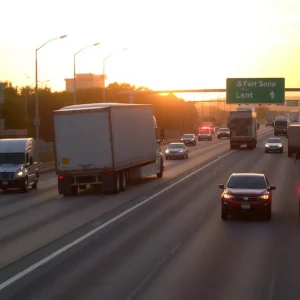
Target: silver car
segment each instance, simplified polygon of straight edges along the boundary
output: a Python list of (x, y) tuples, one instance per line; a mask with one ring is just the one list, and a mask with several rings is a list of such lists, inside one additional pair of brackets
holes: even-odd
[(283, 143), (280, 138), (274, 137), (272, 137), (268, 139), (265, 144), (265, 153), (272, 152), (278, 152), (283, 153)]
[(165, 156), (166, 160), (170, 159), (179, 158), (183, 159), (188, 158), (188, 150), (187, 146), (183, 143), (170, 143), (165, 151)]

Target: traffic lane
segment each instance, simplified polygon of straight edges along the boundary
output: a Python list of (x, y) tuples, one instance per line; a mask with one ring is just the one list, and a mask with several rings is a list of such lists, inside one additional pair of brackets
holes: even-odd
[[(118, 262), (117, 256), (124, 260), (124, 255), (130, 255), (132, 252), (128, 247), (132, 248), (132, 250), (135, 248), (135, 240), (140, 240), (147, 239), (152, 230), (152, 235), (160, 229), (161, 224), (165, 222), (165, 218), (166, 210), (173, 211), (177, 214), (181, 212), (186, 203), (178, 200), (165, 202), (160, 196), (156, 201), (156, 205), (152, 208), (152, 203), (144, 210), (142, 215), (140, 211), (135, 212), (133, 216), (126, 218), (126, 227), (121, 224), (117, 226), (115, 230), (107, 232), (102, 239), (98, 236), (93, 238), (94, 241), (101, 241), (102, 246), (98, 245), (89, 248), (92, 252), (95, 249), (104, 247), (103, 250), (102, 257), (106, 255), (114, 255), (114, 257), (108, 257), (101, 262), (103, 263), (107, 262), (112, 263), (113, 261)], [(178, 187), (174, 193), (175, 195), (179, 194), (183, 194), (186, 196), (187, 192), (180, 187)], [(177, 237), (177, 231), (172, 228), (169, 228), (169, 235)], [(158, 251), (153, 251), (153, 254), (149, 253), (149, 260), (152, 256), (152, 262), (154, 262)], [(102, 265), (100, 269), (107, 270), (113, 270), (113, 265), (106, 266)], [(204, 187), (212, 180), (208, 177), (206, 177), (201, 179), (205, 180)], [(158, 247), (157, 250), (164, 252), (166, 246), (164, 242), (162, 242), (163, 247)], [(71, 271), (75, 277), (80, 274), (74, 270), (70, 270), (65, 275), (67, 276)], [(94, 263), (99, 265), (99, 262), (93, 262), (85, 260), (88, 264), (89, 269)], [(146, 233), (143, 224), (146, 218), (148, 226)], [(65, 281), (61, 284), (67, 288), (68, 286), (68, 282)], [(49, 299), (58, 297), (52, 294), (49, 294)], [(28, 290), (22, 292), (23, 297), (28, 294)], [(41, 291), (41, 295), (45, 295), (49, 292)], [(77, 256), (79, 250), (75, 249), (76, 253), (71, 253)], [(164, 204), (163, 208), (157, 207), (157, 202), (159, 206)], [(41, 274), (37, 274), (33, 275), (41, 278)], [(130, 237), (131, 243), (125, 241)], [(85, 245), (83, 244), (83, 251), (86, 251)], [(183, 230), (187, 228), (185, 227), (178, 226)], [(146, 252), (152, 251), (151, 246)], [(51, 266), (55, 267), (54, 262), (51, 262)], [(58, 263), (62, 266), (63, 260)], [(60, 285), (57, 288), (58, 292), (61, 287)], [(134, 270), (135, 266), (133, 263), (132, 270)], [(128, 231), (128, 228), (131, 228), (132, 232)], [(77, 257), (73, 259), (77, 262)], [(35, 296), (31, 292), (31, 297)], [(189, 192), (194, 193), (193, 189)], [(88, 274), (89, 278), (94, 278), (89, 275)], [(137, 217), (140, 222), (136, 221)], [(164, 239), (163, 236), (158, 238)], [(156, 219), (152, 220), (156, 215)], [(54, 278), (57, 274), (53, 274)], [(29, 282), (27, 278), (25, 282)], [(96, 254), (97, 257), (101, 254)], [(98, 296), (101, 300), (101, 295)], [(80, 281), (83, 279), (77, 279)], [(197, 184), (197, 189), (199, 188)], [(141, 224), (136, 224), (138, 222)], [(125, 299), (121, 297), (120, 299)]]
[(38, 189), (34, 190), (29, 190), (26, 194), (18, 191), (7, 191), (2, 193), (0, 197), (0, 221), (5, 218), (9, 217), (10, 215), (15, 214), (27, 209), (36, 207), (46, 203), (53, 200), (57, 199), (58, 194), (57, 193), (57, 182), (53, 180), (49, 181), (44, 181), (39, 183)]
[[(274, 219), (270, 222), (263, 222), (239, 219), (227, 222), (221, 221), (220, 214), (220, 205), (216, 205), (212, 216), (208, 221), (186, 244), (181, 246), (177, 252), (169, 262), (153, 279), (149, 280), (148, 285), (138, 291), (132, 299), (200, 299), (227, 299), (232, 300), (249, 299), (266, 300), (299, 299), (300, 289), (299, 281), (300, 271), (297, 263), (300, 251), (300, 245), (299, 236), (300, 232), (297, 201), (298, 197), (297, 187), (299, 187), (300, 177), (299, 169), (293, 165), (293, 160), (281, 154), (262, 154), (263, 146), (261, 146), (260, 158), (251, 156), (246, 158), (254, 164), (250, 167), (239, 164), (232, 168), (229, 173), (236, 172), (254, 172), (265, 173), (268, 177), (271, 184), (275, 184), (277, 188), (274, 192), (272, 210)], [(218, 183), (225, 183), (229, 175), (224, 173), (223, 180)]]
[[(270, 292), (271, 276), (274, 272), (274, 260), (279, 254), (279, 238), (276, 223), (270, 222), (221, 222), (219, 197), (221, 192), (217, 187), (218, 184), (224, 182), (232, 172), (265, 172), (273, 185), (283, 181), (285, 189), (289, 184), (281, 170), (290, 168), (290, 162), (285, 156), (267, 155), (263, 153), (263, 144), (254, 150), (237, 151), (217, 163), (217, 169), (212, 166), (202, 171), (176, 186), (134, 212), (129, 214), (113, 225), (51, 263), (51, 271), (46, 266), (41, 273), (37, 272), (25, 279), (26, 283), (31, 282), (27, 289), (21, 291), (24, 300), (30, 291), (31, 299), (38, 299), (42, 294), (44, 299), (64, 299), (68, 298), (79, 299), (94, 299), (95, 295), (101, 299), (126, 299), (125, 295), (138, 296), (143, 300), (148, 294), (151, 299), (178, 298), (181, 289), (187, 299), (194, 299), (192, 292), (202, 296), (209, 295), (209, 299), (220, 299), (220, 293), (230, 299), (243, 299), (240, 293), (248, 293), (258, 299), (266, 299), (265, 294)], [(286, 190), (278, 188), (278, 195), (274, 195), (275, 217), (276, 222), (276, 204), (286, 194)], [(214, 297), (212, 289), (206, 282), (214, 283), (214, 290), (219, 289), (219, 294)], [(157, 283), (163, 280), (164, 286), (172, 288), (166, 292)], [(174, 274), (183, 274), (178, 283)], [(231, 286), (242, 286), (242, 291), (236, 288), (233, 292)], [(255, 288), (258, 293), (263, 298), (257, 298), (254, 294)], [(154, 271), (159, 271), (161, 266), (164, 270), (158, 275)], [(154, 290), (155, 286), (159, 290), (157, 298)], [(151, 274), (156, 278), (150, 285)], [(56, 287), (55, 291), (51, 290), (52, 283)], [(197, 264), (198, 269), (194, 271), (192, 267)], [(197, 274), (197, 284), (193, 280)], [(176, 270), (169, 271), (173, 265)], [(22, 282), (17, 286), (22, 289)], [(31, 276), (38, 278), (36, 282)], [(194, 253), (195, 247), (199, 249)]]
[[(160, 188), (161, 185), (167, 184), (177, 176), (193, 168), (198, 164), (202, 163), (225, 150), (217, 146), (216, 150), (207, 152), (200, 157), (196, 156), (194, 160), (186, 160), (171, 170), (166, 169), (164, 178), (158, 180), (156, 176), (137, 181), (135, 185), (129, 187), (126, 192), (118, 195), (101, 195), (98, 189), (88, 189), (75, 197), (70, 197), (66, 198), (59, 196), (52, 195), (51, 201), (46, 201), (41, 205), (37, 205), (25, 210), (19, 210), (4, 219), (0, 220), (0, 241), (1, 245), (0, 252), (0, 266), (3, 267), (66, 234), (102, 216), (115, 209), (123, 209), (122, 206), (131, 202), (141, 201), (146, 195), (151, 193)], [(54, 189), (51, 193), (57, 193)]]
[[(60, 196), (50, 198), (57, 201), (48, 201), (41, 205), (36, 205), (29, 209), (23, 211), (17, 210), (17, 213), (13, 214), (1, 222), (0, 235), (0, 242), (2, 246), (0, 250), (0, 266), (4, 266), (20, 258), (66, 234), (106, 214), (111, 211), (122, 209), (124, 205), (134, 203), (144, 198), (147, 194), (152, 193), (155, 189), (159, 189), (162, 184), (166, 184), (177, 176), (194, 169), (200, 164), (225, 151), (227, 147), (225, 143), (225, 148), (218, 146), (214, 150), (206, 151), (202, 156), (195, 156), (194, 160), (190, 159), (176, 165), (176, 168), (170, 169), (166, 168), (164, 178), (158, 180), (153, 177), (138, 181), (134, 186), (129, 187), (126, 193), (115, 196), (111, 195), (101, 195), (99, 200), (99, 189), (88, 189), (80, 195), (76, 197), (63, 198)], [(22, 245), (22, 247), (16, 247), (16, 245)]]

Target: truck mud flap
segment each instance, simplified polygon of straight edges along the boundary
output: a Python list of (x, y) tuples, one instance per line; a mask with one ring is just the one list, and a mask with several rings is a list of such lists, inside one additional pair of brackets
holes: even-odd
[(116, 189), (118, 189), (116, 182), (118, 180), (120, 180), (118, 172), (107, 172), (102, 175), (103, 192), (106, 193), (113, 193), (120, 192)]
[(67, 194), (70, 190), (72, 185), (73, 179), (71, 176), (67, 176), (59, 175), (58, 178), (58, 190), (59, 194)]

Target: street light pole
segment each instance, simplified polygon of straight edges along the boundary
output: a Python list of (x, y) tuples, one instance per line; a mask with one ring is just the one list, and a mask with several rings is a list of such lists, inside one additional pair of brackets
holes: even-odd
[(76, 95), (76, 55), (78, 54), (85, 49), (90, 47), (99, 45), (100, 43), (98, 42), (96, 43), (95, 43), (91, 45), (86, 46), (79, 50), (78, 52), (74, 54), (73, 63), (73, 91), (74, 89), (73, 94), (74, 92), (73, 97), (73, 103), (75, 106), (77, 102)]
[[(105, 73), (106, 71), (105, 67), (106, 67), (105, 63), (106, 59), (107, 59), (115, 53), (115, 51), (111, 53), (107, 56), (103, 58), (103, 103), (107, 102), (106, 101), (106, 97), (105, 82), (105, 75), (106, 77)], [(121, 51), (125, 51), (129, 48), (124, 48), (122, 49), (121, 50)]]
[(45, 46), (48, 43), (55, 40), (60, 39), (67, 37), (67, 35), (63, 35), (56, 38), (51, 39), (44, 43), (43, 45), (36, 49), (35, 56), (35, 97), (36, 95), (35, 104), (36, 108), (35, 115), (35, 120), (34, 120), (36, 132), (36, 162), (39, 163), (39, 128), (40, 124), (39, 115), (39, 111), (38, 92), (38, 50)]

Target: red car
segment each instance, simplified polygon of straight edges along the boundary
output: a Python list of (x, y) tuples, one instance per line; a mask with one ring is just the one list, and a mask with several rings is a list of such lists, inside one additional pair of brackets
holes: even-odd
[(224, 190), (221, 196), (221, 203), (222, 207), (221, 212), (221, 217), (223, 220), (227, 220), (229, 215), (234, 215), (244, 213), (256, 213), (263, 214), (268, 221), (271, 220), (272, 210), (272, 191), (276, 189), (275, 185), (270, 185), (268, 179), (264, 174), (252, 173), (233, 173), (230, 177), (226, 185), (220, 183), (218, 187)]

